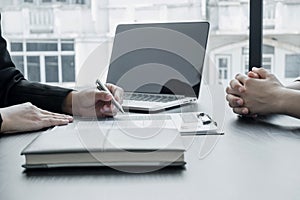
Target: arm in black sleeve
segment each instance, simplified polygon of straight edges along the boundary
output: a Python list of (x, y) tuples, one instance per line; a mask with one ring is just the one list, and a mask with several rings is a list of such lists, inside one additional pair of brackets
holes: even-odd
[(62, 113), (62, 105), (64, 100), (68, 93), (72, 91), (73, 90), (57, 87), (51, 86), (43, 84), (37, 83), (33, 83), (26, 80), (21, 80), (13, 87), (12, 87), (10, 91), (7, 99), (9, 104), (7, 105), (13, 105), (22, 103), (26, 102), (30, 102), (40, 108), (54, 112)]
[[(54, 112), (62, 112), (62, 105), (64, 100), (68, 93), (73, 90), (58, 87), (50, 86), (43, 84), (30, 82), (26, 80), (20, 71), (16, 69), (7, 50), (6, 42), (2, 36), (1, 29), (0, 25), (0, 107), (4, 107), (21, 103), (30, 102), (35, 105), (41, 108)], [(0, 16), (0, 22), (1, 20), (1, 14)]]
[(1, 133), (2, 121), (3, 123), (2, 117), (0, 112), (0, 133)]

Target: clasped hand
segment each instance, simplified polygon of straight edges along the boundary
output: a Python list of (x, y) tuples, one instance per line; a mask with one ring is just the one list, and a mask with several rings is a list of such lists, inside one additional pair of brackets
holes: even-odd
[(236, 75), (235, 79), (231, 80), (230, 84), (226, 89), (226, 99), (231, 107), (235, 113), (242, 115), (251, 115), (249, 116), (262, 115), (276, 113), (281, 113), (281, 106), (280, 97), (283, 93), (284, 87), (276, 77), (272, 74), (262, 68), (254, 68), (248, 74), (248, 76), (240, 74)]

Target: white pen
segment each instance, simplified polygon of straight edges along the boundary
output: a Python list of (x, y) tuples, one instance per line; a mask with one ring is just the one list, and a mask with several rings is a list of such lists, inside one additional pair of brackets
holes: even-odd
[(96, 81), (97, 89), (101, 91), (105, 91), (112, 95), (112, 100), (110, 101), (114, 104), (112, 105), (115, 105), (117, 109), (123, 113), (125, 113), (125, 112), (122, 107), (116, 100), (113, 95), (107, 87), (98, 79)]

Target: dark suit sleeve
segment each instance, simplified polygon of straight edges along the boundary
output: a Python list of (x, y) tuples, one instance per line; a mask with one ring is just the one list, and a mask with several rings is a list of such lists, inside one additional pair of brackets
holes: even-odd
[[(1, 25), (0, 26), (0, 107), (4, 107), (21, 103), (30, 102), (35, 105), (43, 109), (55, 112), (62, 112), (62, 104), (64, 100), (68, 93), (73, 90), (58, 87), (50, 86), (44, 84), (29, 82), (31, 81), (26, 80), (20, 71), (16, 69), (7, 50), (6, 42), (2, 36)], [(0, 23), (1, 21), (1, 14), (0, 16)]]

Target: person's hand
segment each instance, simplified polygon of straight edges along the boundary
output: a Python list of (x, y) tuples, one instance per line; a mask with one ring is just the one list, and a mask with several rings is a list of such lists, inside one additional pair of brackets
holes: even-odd
[[(227, 89), (228, 96), (226, 97), (229, 102), (230, 106), (233, 107), (234, 111), (239, 114), (264, 114), (279, 113), (281, 108), (280, 96), (282, 96), (283, 91), (284, 87), (274, 75), (269, 73), (263, 68), (252, 68), (253, 75), (257, 74), (259, 79), (255, 78), (250, 78), (244, 75), (240, 74), (236, 75), (236, 80), (231, 82), (232, 86)], [(239, 107), (235, 107), (234, 101), (238, 101), (234, 98), (242, 99), (242, 103)]]
[[(226, 99), (228, 101), (229, 105), (233, 110), (236, 114), (243, 115), (247, 115), (249, 114), (249, 110), (248, 108), (244, 106), (244, 101), (239, 95), (239, 93), (244, 91), (244, 85), (240, 81), (235, 78), (236, 79), (231, 80), (229, 85), (226, 89), (226, 94), (227, 92)], [(249, 78), (254, 78), (259, 79), (261, 78), (258, 73), (255, 72), (257, 68), (254, 67), (252, 71), (248, 72), (248, 74), (247, 74)], [(252, 116), (253, 118), (253, 115), (249, 115)], [(238, 76), (237, 74), (236, 77)]]
[(16, 105), (8, 107), (2, 108), (1, 107), (0, 111), (3, 121), (1, 128), (1, 133), (9, 133), (20, 132), (33, 131), (48, 127), (68, 124), (68, 123), (73, 121), (72, 117), (67, 115), (54, 113), (47, 111), (41, 109), (35, 106), (30, 103), (24, 103), (22, 104)]
[(235, 79), (231, 80), (229, 85), (226, 89), (226, 94), (227, 92), (226, 99), (230, 107), (232, 108), (234, 113), (241, 115), (247, 115), (249, 114), (249, 110), (248, 108), (244, 106), (244, 101), (240, 95), (245, 89), (243, 83), (240, 82), (237, 78), (237, 76), (244, 76), (245, 80), (247, 78), (246, 76), (239, 74), (237, 75), (236, 75)]
[[(100, 91), (96, 89), (87, 89), (78, 92), (74, 91), (69, 94), (66, 98), (63, 107), (64, 112), (79, 116), (88, 117), (98, 117), (113, 116), (117, 114), (117, 108), (111, 103), (112, 95), (104, 91)], [(116, 100), (122, 105), (123, 99), (123, 93), (124, 93), (123, 89), (112, 84), (106, 84), (107, 87), (111, 92)]]

